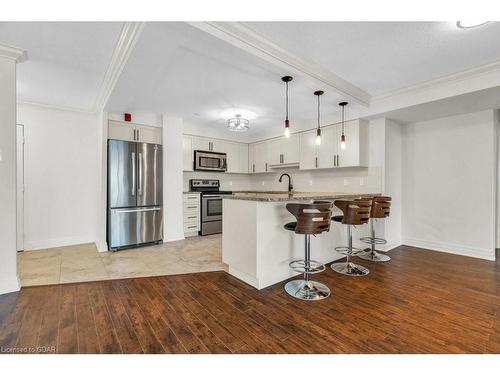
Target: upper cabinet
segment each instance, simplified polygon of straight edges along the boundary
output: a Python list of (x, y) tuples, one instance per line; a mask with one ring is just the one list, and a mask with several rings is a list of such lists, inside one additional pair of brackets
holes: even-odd
[(248, 173), (248, 144), (217, 139), (186, 135), (183, 135), (183, 171), (193, 171), (194, 161), (194, 150), (213, 152), (227, 153), (227, 169), (226, 173)]
[(123, 141), (140, 142), (158, 144), (162, 144), (162, 129), (158, 127), (155, 127), (125, 122), (109, 120), (108, 123), (108, 139), (125, 140)]
[(321, 144), (317, 145), (315, 141), (316, 137), (316, 130), (301, 133), (300, 162), (300, 169), (306, 170), (311, 169), (348, 167), (368, 167), (368, 122), (363, 120), (354, 120), (345, 122), (346, 148), (342, 149), (340, 144), (341, 130), (341, 125), (337, 124), (322, 128), (322, 137)]
[(282, 167), (293, 166), (298, 165), (300, 157), (300, 138), (299, 134), (293, 134), (288, 138), (282, 137), (274, 139), (267, 141), (268, 157), (268, 161), (271, 168), (277, 168)]
[(186, 171), (193, 171), (194, 163), (193, 142), (193, 137), (188, 135), (183, 135), (183, 170)]

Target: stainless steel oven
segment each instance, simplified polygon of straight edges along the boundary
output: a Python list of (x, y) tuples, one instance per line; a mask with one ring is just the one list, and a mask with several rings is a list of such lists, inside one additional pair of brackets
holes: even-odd
[(204, 193), (206, 194), (202, 194), (201, 201), (201, 234), (204, 235), (218, 233), (222, 232), (222, 195), (213, 195)]
[(195, 150), (194, 153), (194, 169), (201, 171), (214, 171), (225, 172), (227, 169), (227, 156), (225, 153), (209, 152), (205, 151)]
[(224, 195), (233, 193), (229, 191), (219, 191), (220, 184), (219, 180), (210, 180), (192, 179), (190, 182), (190, 190), (200, 192), (201, 194), (201, 228), (200, 235), (206, 235), (220, 233), (222, 232), (223, 196)]

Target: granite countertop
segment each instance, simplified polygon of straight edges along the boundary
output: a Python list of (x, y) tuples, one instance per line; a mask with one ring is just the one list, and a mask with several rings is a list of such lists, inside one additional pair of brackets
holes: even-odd
[(307, 200), (319, 200), (323, 199), (328, 200), (346, 198), (368, 197), (369, 196), (380, 195), (380, 193), (365, 193), (331, 192), (294, 192), (292, 193), (276, 191), (255, 191), (249, 192), (233, 192), (233, 195), (222, 196), (224, 199), (247, 200), (251, 201), (272, 202), (288, 201)]

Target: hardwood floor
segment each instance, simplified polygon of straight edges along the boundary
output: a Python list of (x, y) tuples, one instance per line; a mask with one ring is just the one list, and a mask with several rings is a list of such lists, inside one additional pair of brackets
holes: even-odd
[(315, 277), (332, 288), (332, 297), (318, 302), (301, 302), (286, 295), (281, 284), (258, 291), (223, 272), (215, 272), (23, 288), (20, 292), (0, 296), (0, 352), (44, 352), (71, 353), (500, 353), (500, 267), (498, 263), (408, 247), (401, 247), (390, 252), (393, 261), (383, 264), (374, 264), (355, 259), (372, 270), (368, 277), (352, 278), (336, 274), (329, 269)]

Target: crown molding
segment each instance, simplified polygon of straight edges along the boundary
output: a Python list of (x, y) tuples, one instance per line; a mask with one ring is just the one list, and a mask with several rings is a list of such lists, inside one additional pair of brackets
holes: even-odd
[(102, 111), (106, 104), (127, 62), (129, 57), (135, 46), (145, 25), (145, 22), (125, 22), (119, 38), (114, 50), (100, 89), (93, 106), (93, 112), (98, 112)]
[(283, 68), (284, 74), (291, 71), (295, 74), (309, 77), (321, 84), (332, 88), (346, 98), (356, 102), (364, 106), (368, 106), (371, 102), (371, 98), (370, 94), (326, 69), (322, 66), (302, 59), (296, 56), (270, 41), (250, 28), (239, 22), (187, 22), (192, 26), (239, 48), (263, 59), (275, 65)]
[(64, 111), (74, 112), (84, 114), (94, 114), (98, 112), (91, 110), (90, 110), (73, 107), (69, 107), (50, 104), (35, 102), (22, 100), (18, 100), (16, 104), (19, 105), (23, 105), (34, 106), (49, 109)]
[(21, 63), (27, 60), (27, 53), (26, 51), (19, 48), (3, 44), (0, 44), (0, 57), (6, 58), (12, 60), (13, 60), (17, 63)]
[(462, 71), (450, 74), (402, 88), (398, 89), (379, 95), (373, 97), (373, 100), (381, 100), (392, 97), (409, 93), (423, 90), (446, 84), (455, 83), (466, 80), (476, 78), (481, 75), (490, 73), (497, 70), (500, 70), (500, 60), (498, 60), (493, 62), (475, 67)]

